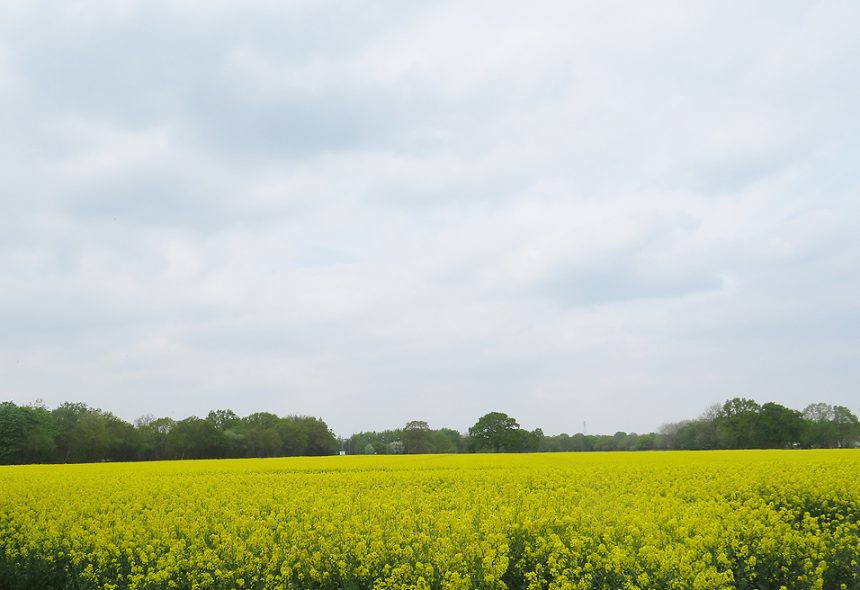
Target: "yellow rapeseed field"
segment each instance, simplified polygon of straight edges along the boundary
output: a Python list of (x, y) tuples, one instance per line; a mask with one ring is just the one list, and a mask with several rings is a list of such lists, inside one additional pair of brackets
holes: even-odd
[(759, 451), (622, 453), (301, 458), (52, 466), (0, 467), (0, 585), (10, 588), (199, 589), (367, 588), (690, 589), (860, 589), (860, 451)]

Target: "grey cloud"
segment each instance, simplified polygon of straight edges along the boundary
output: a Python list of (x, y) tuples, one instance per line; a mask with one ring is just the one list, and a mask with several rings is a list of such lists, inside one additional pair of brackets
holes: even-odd
[[(301, 89), (302, 80), (292, 80), (287, 66), (313, 67), (314, 59), (348, 60), (349, 53), (372, 39), (383, 24), (371, 10), (324, 10), (322, 6), (291, 11), (249, 12), (238, 20), (232, 14), (219, 21), (210, 21), (211, 29), (200, 30), (195, 26), (196, 14), (180, 14), (154, 6), (137, 6), (127, 15), (79, 23), (73, 14), (60, 23), (56, 13), (46, 13), (38, 41), (20, 35), (17, 39), (23, 48), (15, 62), (32, 105), (40, 112), (60, 117), (72, 114), (137, 129), (142, 126), (175, 125), (187, 141), (236, 157), (301, 156), (324, 149), (342, 149), (372, 141), (392, 127), (388, 122), (391, 112), (371, 87), (328, 85), (319, 91)], [(264, 54), (274, 68), (264, 82), (272, 87), (259, 87), (229, 63), (233, 54), (246, 49)]]

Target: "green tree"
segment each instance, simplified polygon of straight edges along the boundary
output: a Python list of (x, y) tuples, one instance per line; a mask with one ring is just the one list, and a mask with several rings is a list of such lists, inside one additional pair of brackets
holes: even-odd
[(1, 402), (0, 407), (0, 464), (39, 463), (53, 461), (56, 448), (54, 440), (54, 428), (51, 413), (41, 405), (29, 406), (18, 406), (11, 402)]
[(491, 412), (481, 417), (469, 430), (471, 450), (478, 452), (514, 452), (526, 450), (530, 443), (529, 433), (522, 430), (515, 419), (501, 412)]
[(456, 430), (448, 428), (443, 428), (431, 431), (431, 440), (433, 449), (432, 453), (457, 453), (464, 451), (464, 443), (463, 436)]
[(837, 446), (842, 447), (852, 446), (857, 440), (860, 435), (860, 423), (857, 416), (852, 413), (849, 409), (843, 406), (833, 406), (833, 420), (838, 439), (837, 440)]
[(100, 412), (102, 418), (107, 432), (108, 444), (104, 459), (112, 461), (132, 461), (138, 459), (138, 450), (140, 443), (138, 439), (138, 432), (131, 423), (125, 421), (109, 412)]
[(757, 446), (757, 419), (761, 408), (758, 403), (753, 400), (745, 398), (734, 398), (724, 403), (716, 418), (717, 439), (721, 447), (731, 449), (752, 448)]
[(192, 416), (176, 422), (169, 434), (169, 443), (178, 459), (191, 459), (218, 458), (223, 449), (223, 444), (220, 433), (213, 422), (196, 416)]
[(663, 435), (668, 435), (668, 444), (666, 448), (676, 449), (697, 450), (716, 448), (717, 444), (716, 437), (715, 426), (712, 422), (701, 419), (684, 421), (671, 426), (663, 431)]
[(55, 440), (57, 449), (57, 457), (60, 462), (73, 462), (83, 460), (83, 448), (85, 444), (83, 440), (81, 431), (78, 426), (80, 419), (90, 411), (87, 405), (82, 403), (72, 403), (66, 402), (54, 409), (52, 415), (57, 431)]
[(804, 423), (801, 413), (776, 403), (768, 402), (761, 406), (757, 419), (756, 446), (762, 448), (785, 448), (800, 441)]
[(216, 458), (235, 457), (243, 456), (245, 449), (245, 438), (241, 426), (241, 419), (232, 410), (226, 409), (209, 411), (206, 420), (211, 426), (212, 434), (211, 447), (207, 456)]
[(305, 416), (287, 416), (280, 421), (278, 430), (283, 444), (283, 454), (288, 456), (303, 455), (313, 456), (332, 455), (338, 453), (339, 448), (337, 439), (322, 419)]
[(90, 462), (106, 460), (107, 451), (112, 442), (106, 421), (102, 415), (94, 411), (89, 411), (81, 415), (77, 423), (76, 427), (81, 453), (77, 460)]
[(137, 452), (139, 460), (158, 460), (173, 459), (179, 457), (175, 449), (171, 447), (170, 434), (176, 423), (173, 419), (165, 417), (157, 418), (151, 415), (145, 415), (135, 420), (135, 428), (137, 432), (138, 447)]
[(248, 454), (254, 457), (273, 457), (280, 455), (283, 444), (279, 430), (280, 418), (274, 414), (265, 412), (259, 412), (250, 415), (242, 420), (244, 435), (246, 437)]
[(303, 454), (313, 456), (333, 455), (338, 453), (338, 447), (337, 438), (321, 418), (305, 417), (300, 418), (307, 434), (307, 444), (304, 450)]
[(389, 454), (398, 449), (398, 445), (402, 445), (402, 429), (394, 429), (379, 432), (375, 431), (370, 431), (355, 433), (348, 440), (346, 446), (346, 452), (349, 454)]
[(805, 421), (803, 435), (803, 445), (810, 447), (828, 448), (850, 446), (860, 433), (857, 417), (849, 410), (843, 406), (834, 406), (823, 403), (815, 403), (807, 406), (803, 411), (803, 417)]
[(410, 454), (429, 453), (434, 451), (433, 445), (432, 432), (426, 421), (410, 421), (403, 427), (401, 439), (405, 453)]
[(134, 427), (110, 413), (89, 407), (81, 403), (65, 403), (51, 412), (57, 434), (56, 441), (59, 460), (63, 462), (74, 462), (130, 459), (134, 458), (136, 445)]
[(308, 433), (301, 419), (297, 416), (287, 416), (279, 420), (277, 428), (278, 433), (282, 442), (281, 453), (282, 456), (297, 456), (305, 454), (308, 443)]
[(656, 433), (639, 434), (635, 443), (634, 450), (638, 450), (642, 451), (647, 450), (654, 450), (656, 443)]

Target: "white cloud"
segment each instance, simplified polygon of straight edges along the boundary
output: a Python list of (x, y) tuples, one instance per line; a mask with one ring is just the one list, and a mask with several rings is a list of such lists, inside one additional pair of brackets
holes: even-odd
[(858, 81), (845, 73), (857, 70), (856, 7), (852, 3), (733, 5), (672, 3), (405, 4), (255, 3), (238, 10), (229, 3), (128, 3), (112, 9), (77, 1), (59, 13), (37, 4), (9, 4), (0, 9), (0, 83), (3, 111), (0, 242), (1, 395), (20, 401), (80, 399), (130, 418), (146, 412), (182, 416), (226, 405), (241, 413), (263, 410), (320, 414), (340, 433), (395, 426), (414, 418), (464, 429), (489, 410), (509, 411), (529, 427), (573, 432), (587, 419), (590, 432), (656, 429), (661, 422), (693, 416), (713, 402), (740, 394), (800, 407), (813, 400), (849, 404), (857, 383), (857, 232)]

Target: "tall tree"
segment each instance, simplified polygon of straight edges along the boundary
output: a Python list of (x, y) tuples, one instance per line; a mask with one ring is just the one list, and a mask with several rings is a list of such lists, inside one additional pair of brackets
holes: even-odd
[(218, 458), (223, 449), (223, 445), (220, 433), (213, 422), (196, 416), (192, 416), (176, 422), (169, 434), (170, 445), (179, 459), (193, 459)]
[(47, 462), (53, 460), (55, 449), (54, 437), (55, 433), (51, 414), (42, 406), (18, 406), (11, 402), (1, 402), (0, 407), (0, 464), (32, 463)]
[(482, 452), (516, 452), (528, 449), (532, 440), (527, 432), (521, 429), (517, 421), (506, 414), (499, 412), (491, 412), (481, 417), (469, 430), (470, 442), (473, 451)]
[(307, 437), (307, 442), (303, 454), (313, 456), (332, 455), (338, 453), (338, 446), (337, 439), (333, 433), (322, 419), (304, 416), (299, 418)]
[(431, 437), (434, 453), (457, 453), (464, 451), (464, 440), (462, 434), (455, 430), (448, 428), (442, 428), (431, 432)]
[(833, 407), (833, 420), (838, 438), (836, 446), (843, 447), (851, 446), (860, 436), (860, 423), (857, 416), (852, 413), (847, 407), (837, 405)]
[(827, 448), (849, 446), (860, 434), (857, 417), (847, 408), (843, 406), (834, 406), (823, 403), (815, 403), (807, 406), (803, 411), (805, 422), (803, 441), (805, 446)]
[(759, 404), (753, 400), (745, 398), (734, 398), (725, 402), (716, 419), (716, 426), (718, 441), (722, 447), (731, 449), (750, 448), (757, 446), (756, 434), (757, 418), (760, 408)]
[(259, 412), (250, 415), (243, 419), (244, 430), (249, 454), (255, 457), (271, 457), (279, 455), (283, 445), (279, 429), (280, 418), (274, 414), (265, 412)]
[(785, 448), (800, 441), (803, 428), (803, 419), (801, 413), (776, 403), (768, 402), (761, 406), (757, 419), (756, 446), (763, 448)]
[(423, 421), (410, 421), (404, 427), (402, 431), (402, 441), (405, 453), (410, 454), (429, 453), (434, 451), (433, 447), (432, 432), (427, 422)]
[(138, 447), (137, 452), (139, 460), (158, 460), (173, 459), (179, 457), (175, 449), (171, 447), (170, 434), (176, 424), (174, 420), (166, 417), (158, 418), (151, 415), (145, 415), (135, 420), (135, 428), (137, 432)]

